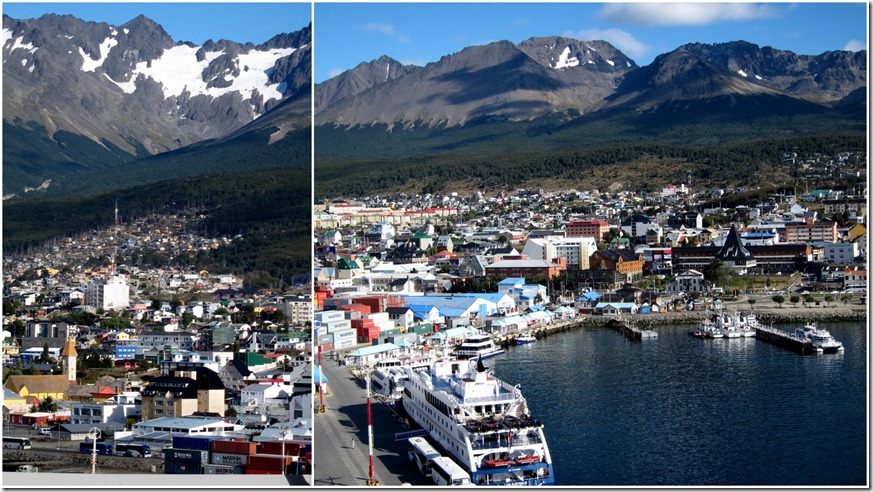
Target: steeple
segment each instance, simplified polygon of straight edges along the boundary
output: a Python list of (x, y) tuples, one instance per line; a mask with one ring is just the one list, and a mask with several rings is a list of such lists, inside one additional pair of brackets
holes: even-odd
[(68, 339), (60, 352), (60, 356), (64, 375), (66, 375), (68, 380), (72, 382), (76, 382), (77, 352), (72, 339)]

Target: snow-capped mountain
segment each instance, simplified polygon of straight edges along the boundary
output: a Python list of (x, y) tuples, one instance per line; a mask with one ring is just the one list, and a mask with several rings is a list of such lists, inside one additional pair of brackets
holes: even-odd
[(136, 156), (156, 154), (232, 132), (264, 114), (284, 99), (293, 95), (310, 80), (301, 81), (300, 72), (309, 73), (309, 67), (300, 67), (301, 53), (309, 50), (311, 35), (309, 26), (290, 34), (281, 34), (260, 45), (222, 40), (217, 42), (209, 41), (202, 46), (173, 41), (160, 25), (142, 15), (120, 26), (83, 21), (71, 16), (46, 15), (36, 19), (16, 20), (4, 15), (2, 31), (4, 123), (40, 130), (50, 139), (59, 131), (84, 136), (113, 151)]

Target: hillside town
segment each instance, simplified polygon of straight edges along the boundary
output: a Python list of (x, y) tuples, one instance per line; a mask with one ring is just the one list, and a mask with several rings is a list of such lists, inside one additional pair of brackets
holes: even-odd
[[(155, 256), (180, 259), (188, 252), (226, 247), (234, 238), (206, 238), (195, 231), (199, 210), (167, 216), (156, 215), (65, 238), (43, 248), (4, 257), (3, 330), (4, 414), (4, 464), (15, 459), (12, 443), (44, 453), (69, 451), (90, 454), (93, 441), (100, 468), (139, 469), (137, 464), (108, 457), (162, 458), (159, 465), (147, 459), (143, 472), (174, 474), (272, 474), (293, 476), (301, 484), (311, 472), (312, 407), (311, 298), (308, 288), (296, 288), (283, 293), (246, 287), (239, 276), (194, 270), (178, 260), (176, 266), (152, 267)], [(31, 452), (29, 464), (51, 471), (57, 457), (35, 461)]]

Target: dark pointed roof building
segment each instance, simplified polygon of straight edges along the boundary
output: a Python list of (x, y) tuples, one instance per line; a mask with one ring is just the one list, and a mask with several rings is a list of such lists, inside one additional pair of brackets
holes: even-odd
[(734, 270), (737, 274), (746, 274), (748, 270), (756, 266), (757, 262), (755, 258), (743, 244), (735, 227), (732, 225), (724, 244), (715, 257), (723, 262), (727, 268)]

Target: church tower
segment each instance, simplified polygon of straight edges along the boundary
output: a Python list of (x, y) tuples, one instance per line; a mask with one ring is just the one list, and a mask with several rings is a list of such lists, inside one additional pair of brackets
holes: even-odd
[(74, 383), (76, 380), (77, 352), (72, 339), (68, 339), (65, 344), (60, 353), (60, 355), (63, 371), (69, 381)]

